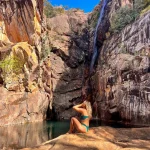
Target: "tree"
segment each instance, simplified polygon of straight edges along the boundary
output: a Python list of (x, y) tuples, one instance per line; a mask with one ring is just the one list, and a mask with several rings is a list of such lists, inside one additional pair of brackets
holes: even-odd
[(47, 1), (49, 0), (45, 0), (44, 3), (44, 15), (45, 13), (46, 17), (51, 18), (56, 16), (55, 11), (54, 13), (54, 9), (51, 3), (49, 2)]

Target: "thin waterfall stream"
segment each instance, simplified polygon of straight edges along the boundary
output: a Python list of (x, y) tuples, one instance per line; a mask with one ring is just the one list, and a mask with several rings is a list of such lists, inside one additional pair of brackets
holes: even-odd
[(102, 4), (102, 6), (99, 17), (98, 22), (96, 26), (95, 32), (94, 35), (94, 40), (93, 53), (91, 62), (90, 67), (90, 73), (94, 72), (93, 71), (93, 69), (98, 53), (98, 48), (96, 43), (97, 41), (97, 34), (98, 28), (100, 24), (102, 21), (104, 15), (104, 11), (107, 4), (109, 0), (104, 0)]

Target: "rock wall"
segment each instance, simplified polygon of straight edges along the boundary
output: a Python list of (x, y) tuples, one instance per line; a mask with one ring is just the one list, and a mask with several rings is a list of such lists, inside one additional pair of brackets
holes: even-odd
[(70, 109), (75, 104), (81, 101), (82, 84), (84, 63), (88, 48), (88, 40), (87, 15), (83, 11), (74, 9), (67, 11), (52, 18), (43, 18), (43, 1), (38, 0), (4, 1), (6, 0), (0, 2), (0, 9), (1, 13), (0, 18), (0, 67), (1, 67), (0, 74), (0, 91), (1, 89), (0, 98), (0, 111), (1, 109), (0, 118), (1, 122), (0, 125), (6, 125), (20, 123), (39, 121), (46, 119), (68, 119), (76, 113)]
[(58, 15), (55, 17), (47, 19), (47, 35), (49, 38), (51, 50), (49, 57), (49, 58), (51, 62), (52, 78), (53, 92), (53, 108), (55, 115), (55, 119), (68, 119), (76, 113), (71, 109), (74, 103), (75, 104), (81, 101), (82, 97), (81, 96), (82, 83), (85, 57), (87, 53), (88, 49), (88, 30), (86, 25), (87, 21), (87, 16), (84, 12), (80, 10), (72, 9), (73, 10), (66, 11), (64, 14)]
[[(37, 121), (41, 121), (45, 119), (67, 119), (76, 114), (71, 108), (75, 104), (79, 103), (85, 98), (90, 99), (93, 105), (93, 109), (96, 116), (103, 120), (112, 120), (130, 124), (149, 125), (150, 121), (150, 107), (149, 84), (150, 48), (150, 29), (149, 25), (150, 19), (149, 13), (145, 14), (138, 20), (132, 24), (128, 25), (121, 33), (111, 36), (108, 31), (110, 26), (110, 21), (114, 12), (120, 7), (125, 5), (124, 1), (116, 0), (109, 0), (103, 17), (97, 33), (97, 45), (99, 48), (99, 55), (94, 67), (94, 74), (90, 75), (89, 68), (93, 52), (92, 49), (95, 24), (99, 11), (102, 7), (101, 2), (94, 10), (94, 12), (87, 14), (80, 10), (74, 9), (58, 14), (52, 18), (43, 19), (43, 1), (39, 0), (18, 0), (14, 1), (10, 0), (2, 0), (0, 3), (0, 80), (0, 125), (4, 125)], [(129, 4), (129, 1), (125, 1)]]
[(1, 12), (0, 19), (4, 24), (3, 23), (5, 30), (7, 36), (11, 42), (16, 43), (22, 41), (27, 41), (30, 43), (34, 42), (33, 41), (33, 38), (32, 40), (34, 34), (39, 33), (40, 35), (41, 30), (40, 26), (41, 16), (42, 14), (38, 8), (39, 6), (38, 1), (32, 0), (26, 1), (28, 0), (22, 0), (20, 1), (18, 0), (14, 2), (13, 0), (5, 1), (7, 0), (2, 0), (0, 3), (0, 10)]
[(132, 24), (129, 25), (118, 34), (114, 35), (106, 40), (104, 42), (102, 48), (100, 48), (100, 55), (99, 55), (97, 68), (94, 75), (92, 77), (91, 81), (93, 93), (93, 99), (97, 107), (97, 116), (102, 120), (112, 120), (120, 122), (124, 124), (141, 125), (139, 126), (146, 125), (150, 125), (150, 64), (150, 19), (150, 12), (144, 15), (139, 19)]
[(39, 0), (3, 0), (0, 3), (0, 65), (1, 68), (0, 73), (0, 125), (7, 125), (12, 124), (29, 122), (36, 121), (41, 121), (46, 118), (47, 110), (50, 102), (50, 98), (49, 98), (42, 82), (42, 71), (39, 65), (40, 61), (41, 49), (41, 40), (42, 28), (43, 6), (43, 1)]

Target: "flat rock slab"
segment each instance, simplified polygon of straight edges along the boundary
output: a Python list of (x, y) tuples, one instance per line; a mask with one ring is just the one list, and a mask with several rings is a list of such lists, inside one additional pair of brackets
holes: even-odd
[(62, 135), (52, 140), (46, 142), (39, 146), (32, 148), (26, 148), (22, 150), (150, 150), (150, 128), (121, 128), (101, 127), (97, 127), (95, 128), (91, 128), (89, 132), (84, 134), (83, 133), (69, 134)]

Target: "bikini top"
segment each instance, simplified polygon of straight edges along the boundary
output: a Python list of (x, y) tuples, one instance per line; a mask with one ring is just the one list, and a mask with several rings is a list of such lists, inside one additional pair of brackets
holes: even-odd
[(85, 120), (86, 119), (90, 117), (88, 116), (84, 116), (83, 114), (80, 118), (81, 120)]

